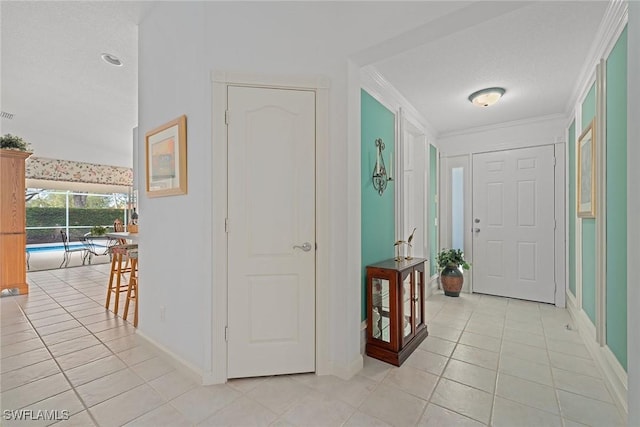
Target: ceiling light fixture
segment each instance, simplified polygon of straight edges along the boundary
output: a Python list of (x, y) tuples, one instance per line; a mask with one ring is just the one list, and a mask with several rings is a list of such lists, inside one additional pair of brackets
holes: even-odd
[(120, 60), (120, 59), (115, 56), (111, 54), (105, 53), (104, 52), (101, 56), (104, 61), (111, 65), (119, 67), (123, 66), (123, 64)]
[(477, 106), (483, 107), (487, 107), (492, 105), (498, 101), (505, 93), (505, 89), (498, 87), (494, 87), (492, 88), (488, 88), (477, 91), (471, 94), (468, 98), (470, 102)]

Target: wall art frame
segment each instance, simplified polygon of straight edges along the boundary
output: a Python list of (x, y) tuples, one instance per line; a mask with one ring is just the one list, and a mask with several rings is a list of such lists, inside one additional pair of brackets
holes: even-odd
[(596, 214), (596, 151), (595, 146), (596, 142), (596, 124), (594, 118), (580, 136), (577, 143), (577, 189), (576, 193), (577, 203), (577, 216), (583, 218), (595, 218)]
[(146, 193), (148, 197), (159, 197), (186, 194), (188, 190), (187, 183), (187, 143), (186, 114), (147, 132), (145, 136), (146, 156)]

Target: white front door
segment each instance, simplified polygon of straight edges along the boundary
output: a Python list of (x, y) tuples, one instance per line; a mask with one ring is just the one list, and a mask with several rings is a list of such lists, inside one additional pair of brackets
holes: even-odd
[(554, 268), (554, 146), (543, 146), (473, 155), (473, 290), (476, 292), (550, 303), (554, 302), (555, 291)]
[(315, 371), (315, 91), (229, 86), (228, 91), (228, 371), (229, 378), (308, 372)]

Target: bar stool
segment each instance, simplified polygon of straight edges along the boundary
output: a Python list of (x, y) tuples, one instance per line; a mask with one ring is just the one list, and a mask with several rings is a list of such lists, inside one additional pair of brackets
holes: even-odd
[(123, 320), (127, 320), (129, 309), (129, 304), (132, 299), (134, 302), (134, 319), (133, 324), (136, 328), (138, 324), (138, 273), (137, 269), (138, 259), (138, 250), (129, 250), (128, 255), (129, 259), (131, 262), (131, 271), (129, 279), (129, 283), (127, 289), (126, 300), (124, 309)]
[[(119, 244), (108, 248), (112, 258), (111, 263), (111, 269), (107, 293), (105, 308), (109, 309), (111, 294), (114, 293), (115, 295), (114, 314), (118, 315), (119, 299), (120, 292), (126, 292), (127, 290), (125, 286), (121, 284), (122, 276), (127, 273), (130, 273), (129, 283), (131, 281), (132, 265), (130, 261), (129, 253), (135, 250), (137, 255), (138, 244)], [(124, 261), (124, 267), (123, 264), (123, 257)], [(114, 277), (115, 279), (115, 286), (114, 283)]]

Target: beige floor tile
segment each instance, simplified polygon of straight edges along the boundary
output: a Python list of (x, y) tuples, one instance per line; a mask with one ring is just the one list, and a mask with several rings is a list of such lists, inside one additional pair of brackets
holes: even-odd
[(506, 355), (502, 355), (499, 364), (499, 371), (510, 375), (536, 382), (544, 385), (553, 386), (553, 381), (551, 375), (551, 369), (549, 365), (540, 364)]
[(78, 327), (50, 334), (42, 337), (42, 341), (43, 340), (47, 346), (52, 346), (78, 338), (85, 336), (89, 336), (90, 332), (82, 326)]
[(561, 390), (558, 390), (557, 393), (560, 405), (562, 416), (588, 425), (599, 426), (621, 426), (625, 425), (616, 406), (612, 404), (593, 399), (583, 396)]
[(219, 386), (197, 387), (185, 393), (170, 401), (171, 405), (175, 408), (186, 418), (193, 423), (199, 423), (203, 421), (215, 412), (224, 407), (242, 395), (240, 393), (225, 385)]
[(447, 357), (418, 348), (408, 357), (403, 366), (410, 366), (417, 369), (434, 374), (439, 376), (444, 370), (448, 359)]
[(252, 390), (256, 387), (261, 383), (267, 379), (267, 377), (257, 377), (253, 378), (229, 379), (227, 383), (229, 386), (242, 393), (246, 393)]
[(7, 357), (13, 356), (27, 352), (33, 350), (44, 348), (44, 343), (38, 338), (33, 338), (28, 340), (15, 343), (4, 346), (0, 349), (0, 357), (3, 359)]
[(391, 427), (391, 425), (379, 419), (372, 416), (366, 414), (360, 411), (356, 411), (343, 426), (348, 427)]
[(318, 394), (310, 394), (305, 396), (290, 407), (282, 416), (284, 420), (295, 425), (306, 426), (339, 426), (345, 423), (351, 416), (355, 412), (355, 408), (340, 400), (336, 399), (324, 394), (316, 393)]
[(562, 353), (558, 353), (553, 351), (549, 351), (549, 355), (552, 366), (558, 368), (573, 372), (598, 378), (602, 378), (601, 372), (593, 360), (579, 357)]
[(483, 335), (464, 331), (460, 339), (459, 343), (467, 345), (474, 347), (496, 352), (499, 352), (501, 344), (501, 339), (499, 338)]
[(496, 397), (492, 420), (492, 426), (497, 427), (512, 427), (516, 426), (523, 427), (562, 427), (562, 422), (559, 416), (546, 412), (499, 397)]
[(368, 378), (374, 381), (379, 382), (383, 380), (388, 373), (392, 367), (392, 365), (386, 363), (376, 359), (370, 357), (365, 355), (363, 358), (363, 368), (358, 374)]
[(198, 426), (268, 426), (279, 417), (276, 414), (258, 403), (244, 396), (242, 396), (216, 412)]
[(174, 370), (174, 367), (166, 362), (162, 359), (158, 357), (154, 357), (137, 364), (131, 366), (131, 369), (147, 382), (152, 380)]
[(40, 348), (12, 356), (7, 357), (2, 359), (2, 363), (0, 365), (0, 371), (2, 374), (31, 365), (50, 359), (50, 355), (46, 348)]
[(426, 405), (426, 401), (390, 386), (381, 383), (371, 394), (360, 407), (359, 410), (364, 413), (392, 425), (402, 426), (415, 425), (421, 416)]
[(507, 341), (503, 341), (501, 351), (501, 355), (509, 356), (534, 362), (540, 364), (550, 365), (550, 362), (547, 350), (543, 348)]
[(96, 426), (89, 414), (86, 410), (73, 415), (67, 420), (52, 424), (56, 427), (92, 427)]
[(457, 342), (460, 337), (462, 333), (462, 329), (455, 328), (448, 325), (444, 325), (439, 323), (432, 322), (428, 324), (428, 330), (429, 336), (436, 337), (450, 341)]
[(456, 345), (456, 343), (436, 337), (428, 336), (420, 345), (419, 348), (423, 350), (432, 352), (446, 357), (450, 357)]
[(551, 387), (512, 376), (504, 374), (499, 374), (496, 391), (496, 395), (500, 396), (504, 398), (554, 414), (560, 415), (555, 389)]
[(49, 358), (42, 361), (22, 368), (7, 372), (2, 374), (0, 378), (1, 391), (6, 391), (29, 383), (33, 381), (47, 377), (61, 372), (60, 370), (55, 362)]
[(470, 387), (442, 377), (434, 392), (431, 402), (450, 410), (459, 413), (482, 423), (488, 424), (491, 412), (491, 407), (493, 399), (493, 395), (475, 388)]
[(442, 427), (446, 426), (469, 427), (481, 427), (485, 425), (477, 421), (447, 409), (431, 403), (427, 408), (417, 425), (420, 427)]
[(173, 371), (148, 382), (161, 396), (167, 400), (173, 399), (196, 387), (198, 385), (190, 378), (178, 371)]
[(82, 385), (76, 388), (79, 395), (88, 407), (96, 405), (124, 392), (131, 390), (141, 385), (144, 381), (128, 369), (124, 369)]
[(279, 376), (277, 377), (272, 377), (268, 379), (249, 392), (247, 396), (268, 408), (277, 414), (281, 415), (299, 400), (306, 395), (314, 391), (311, 388), (286, 376)]
[(458, 344), (456, 347), (452, 356), (453, 359), (477, 365), (488, 369), (497, 370), (499, 357), (499, 353), (494, 352), (462, 344)]
[(67, 354), (56, 358), (56, 360), (64, 371), (105, 357), (111, 355), (111, 354), (104, 345), (100, 344), (77, 351), (73, 353)]
[(114, 355), (110, 355), (92, 362), (87, 363), (66, 371), (66, 374), (73, 386), (76, 387), (126, 368), (126, 365)]
[(438, 376), (407, 366), (392, 369), (388, 375), (384, 379), (383, 384), (395, 387), (408, 393), (424, 400), (429, 400), (438, 380)]
[(125, 424), (126, 427), (158, 427), (162, 426), (181, 427), (189, 427), (194, 425), (189, 421), (179, 412), (169, 404), (165, 404)]
[(49, 350), (56, 358), (70, 353), (77, 352), (84, 349), (97, 345), (101, 344), (99, 340), (92, 335), (85, 335), (77, 338), (53, 345), (48, 345)]
[(444, 377), (475, 388), (491, 393), (494, 393), (497, 371), (492, 370), (468, 363), (456, 360), (450, 360), (443, 374)]
[(72, 388), (61, 373), (34, 381), (8, 391), (3, 391), (0, 395), (0, 400), (4, 409), (19, 409), (31, 404), (53, 396), (57, 394)]
[(552, 372), (554, 379), (556, 388), (595, 399), (611, 403), (613, 403), (612, 397), (607, 388), (604, 381), (598, 378), (593, 377), (555, 368), (552, 368)]
[(167, 402), (159, 396), (152, 388), (145, 384), (122, 393), (108, 400), (90, 408), (89, 410), (101, 427), (116, 427), (124, 424), (165, 404)]

